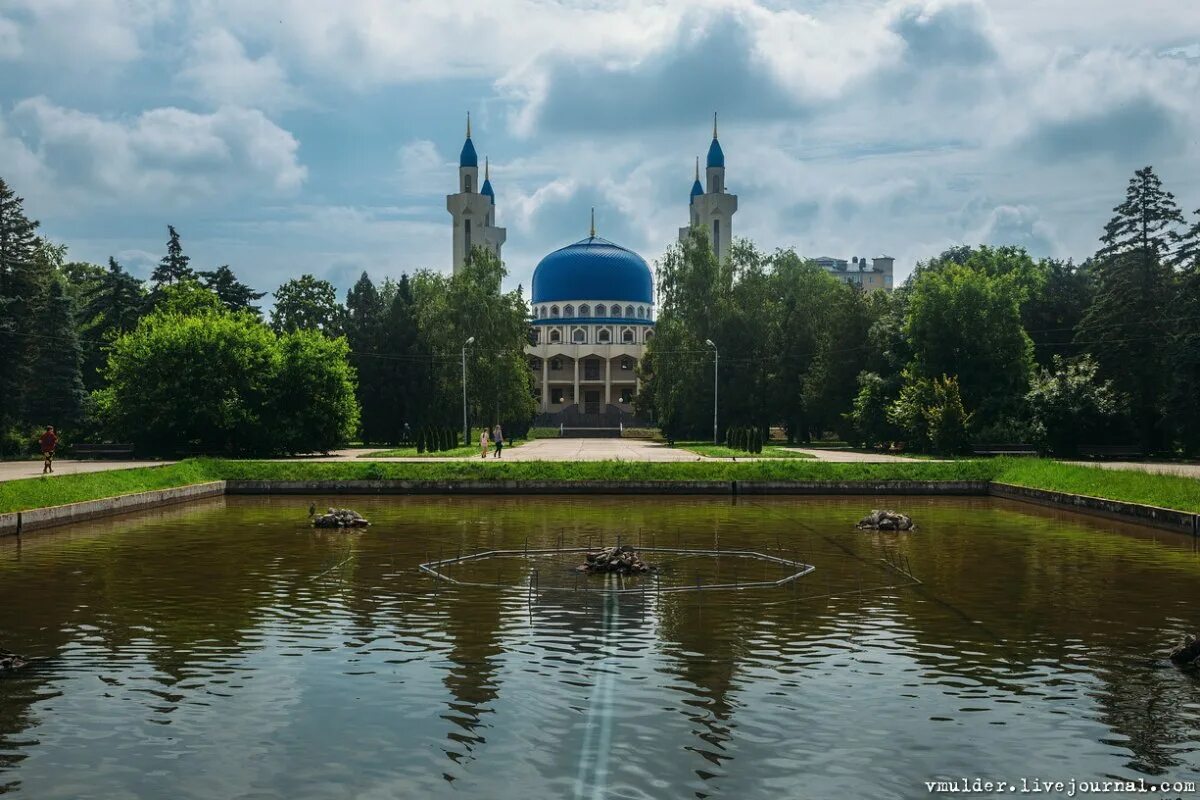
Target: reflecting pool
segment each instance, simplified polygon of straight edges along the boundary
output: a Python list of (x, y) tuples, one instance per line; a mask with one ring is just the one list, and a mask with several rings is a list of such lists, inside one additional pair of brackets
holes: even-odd
[[(1200, 774), (1200, 681), (1165, 664), (1163, 649), (1200, 625), (1200, 557), (1191, 538), (985, 498), (430, 497), (230, 497), (0, 540), (0, 647), (46, 659), (0, 681), (0, 793), (22, 798), (677, 798), (905, 798), (930, 796), (924, 782), (938, 778), (1196, 780)], [(615, 544), (619, 537), (663, 568), (646, 578), (579, 576), (575, 548)], [(374, 522), (363, 532), (318, 532), (306, 527), (309, 501), (355, 508)], [(919, 530), (907, 534), (859, 532), (852, 524), (872, 506), (910, 512)], [(418, 569), (425, 562), (498, 549), (517, 553), (462, 562), (442, 582)], [(776, 585), (793, 563), (815, 566), (810, 574)], [(742, 550), (774, 556), (788, 563), (743, 557)]]

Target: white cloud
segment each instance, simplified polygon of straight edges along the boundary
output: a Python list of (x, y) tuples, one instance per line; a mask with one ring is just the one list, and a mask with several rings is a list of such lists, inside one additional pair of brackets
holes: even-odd
[(14, 60), (20, 57), (23, 50), (20, 39), (20, 31), (16, 23), (10, 19), (0, 16), (0, 60)]
[[(20, 129), (17, 168), (33, 154), (39, 175), (51, 185), (42, 189), (61, 193), (63, 198), (79, 204), (111, 203), (121, 205), (186, 204), (194, 201), (245, 192), (274, 194), (295, 192), (306, 178), (306, 169), (298, 160), (298, 143), (292, 135), (274, 124), (258, 111), (227, 106), (207, 115), (170, 107), (148, 110), (131, 119), (112, 119), (59, 106), (40, 96), (19, 102), (11, 112), (9, 130)], [(9, 168), (7, 149), (0, 153), (0, 171)]]
[(59, 71), (85, 72), (99, 66), (118, 66), (134, 62), (144, 54), (143, 39), (157, 23), (170, 13), (173, 3), (169, 0), (5, 0), (7, 18), (20, 29), (24, 57)]
[(290, 84), (283, 68), (273, 55), (267, 54), (256, 59), (248, 56), (242, 42), (226, 30), (214, 27), (193, 38), (188, 56), (178, 77), (181, 82), (194, 88), (201, 98), (216, 106), (234, 105), (278, 110), (295, 107), (301, 103), (299, 92)]
[(406, 194), (435, 193), (444, 190), (448, 193), (453, 190), (454, 183), (447, 184), (445, 178), (451, 163), (443, 159), (432, 141), (422, 139), (408, 142), (401, 147), (398, 154), (400, 164), (399, 171), (399, 191)]

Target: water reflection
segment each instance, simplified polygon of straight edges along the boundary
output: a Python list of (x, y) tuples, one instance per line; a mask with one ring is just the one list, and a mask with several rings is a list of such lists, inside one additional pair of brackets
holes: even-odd
[[(1191, 540), (989, 500), (889, 499), (918, 518), (919, 532), (902, 536), (854, 532), (849, 526), (872, 500), (807, 498), (742, 501), (688, 498), (354, 499), (376, 525), (362, 534), (315, 533), (304, 526), (308, 499), (226, 498), (0, 542), (0, 645), (50, 660), (0, 684), (0, 791), (34, 799), (94, 795), (361, 797), (466, 793), (488, 797), (645, 797), (914, 796), (935, 775), (1189, 777), (1200, 771), (1200, 689), (1194, 680), (1162, 665), (1155, 653), (1197, 622), (1188, 600), (1200, 585), (1200, 563)], [(531, 602), (524, 561), (497, 562), (480, 568), (504, 589), (438, 586), (415, 567), (438, 553), (610, 542), (626, 540), (695, 547), (747, 547), (810, 561), (819, 569), (794, 587), (755, 591), (606, 595), (545, 590)], [(886, 564), (903, 557), (923, 583), (912, 586)]]

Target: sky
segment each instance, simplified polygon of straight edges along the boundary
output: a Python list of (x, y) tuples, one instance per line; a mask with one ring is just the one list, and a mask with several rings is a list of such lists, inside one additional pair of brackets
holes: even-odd
[(898, 281), (917, 263), (955, 244), (1020, 244), (1036, 256), (1087, 258), (1134, 170), (1151, 163), (1186, 211), (1200, 208), (1200, 17), (1193, 0), (817, 0), (791, 3), (772, 0), (489, 0), (0, 0), (0, 172), (50, 239), (68, 245), (70, 259), (104, 263), (110, 255), (144, 277), (165, 251), (166, 225), (176, 225), (196, 269), (229, 264), (242, 279), (265, 291), (305, 272), (333, 281), (343, 293), (364, 270), (377, 280), (424, 268), (450, 271), (451, 235), (444, 195), (453, 192), (468, 110), (478, 155), (489, 157), (510, 287), (525, 287), (541, 255), (586, 236), (593, 206), (599, 234), (641, 253), (653, 265), (685, 225), (695, 157), (708, 151), (713, 111), (719, 112), (728, 190), (740, 196), (732, 231), (767, 250), (792, 247), (803, 256), (894, 256)]

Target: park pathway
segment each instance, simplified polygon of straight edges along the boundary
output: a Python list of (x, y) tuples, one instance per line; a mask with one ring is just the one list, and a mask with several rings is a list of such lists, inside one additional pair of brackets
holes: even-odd
[[(176, 463), (171, 461), (142, 461), (122, 460), (118, 461), (96, 460), (72, 460), (65, 459), (54, 461), (54, 476), (75, 474), (154, 466), (161, 466)], [(43, 462), (39, 460), (0, 461), (0, 482), (42, 476)]]
[(913, 458), (887, 454), (838, 449), (789, 447), (784, 449), (809, 455), (818, 460), (837, 463), (876, 463), (899, 462), (910, 462), (918, 460)]

